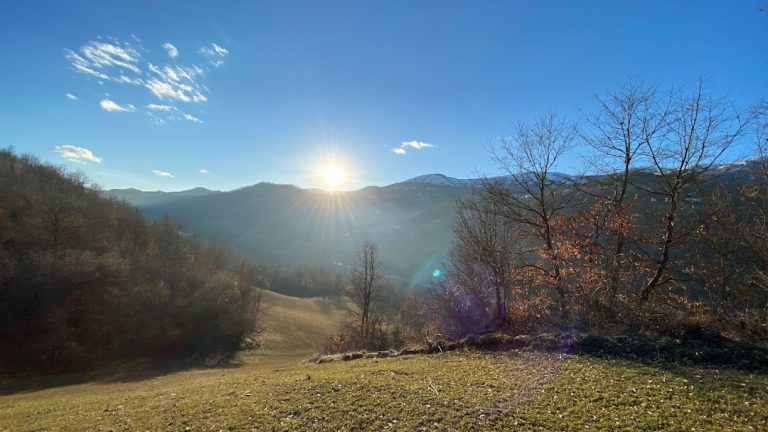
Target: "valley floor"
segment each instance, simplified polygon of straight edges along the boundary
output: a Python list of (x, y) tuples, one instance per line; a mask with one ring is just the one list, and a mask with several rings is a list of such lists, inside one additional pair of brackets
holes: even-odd
[(183, 371), (165, 375), (128, 378), (123, 381), (105, 380), (46, 388), (42, 385), (22, 390), (0, 389), (0, 431), (166, 430), (247, 431), (276, 430), (656, 430), (768, 430), (768, 374), (721, 369), (651, 366), (625, 361), (556, 354), (518, 353), (451, 353), (321, 364), (301, 363), (301, 356), (267, 355), (256, 351), (244, 355), (241, 367)]

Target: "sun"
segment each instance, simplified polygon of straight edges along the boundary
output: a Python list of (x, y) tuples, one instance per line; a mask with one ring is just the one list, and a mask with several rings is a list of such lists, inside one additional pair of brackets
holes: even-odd
[(328, 189), (334, 190), (343, 183), (346, 176), (343, 170), (336, 165), (331, 164), (325, 166), (321, 171), (321, 176), (323, 181)]

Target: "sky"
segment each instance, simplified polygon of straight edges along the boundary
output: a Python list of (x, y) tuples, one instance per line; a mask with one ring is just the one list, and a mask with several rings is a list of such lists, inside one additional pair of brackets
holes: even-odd
[[(763, 1), (614, 1), (305, 1), (180, 2), (160, 1), (23, 1), (3, 4), (0, 18), (0, 145), (81, 172), (105, 189), (180, 190), (195, 187), (228, 190), (264, 181), (315, 187), (341, 179), (340, 189), (389, 184), (431, 172), (460, 177), (497, 173), (486, 149), (515, 126), (553, 109), (574, 122), (595, 106), (594, 93), (615, 89), (631, 76), (662, 86), (687, 85), (704, 76), (712, 93), (726, 95), (740, 108), (768, 96), (768, 12), (759, 12)], [(575, 169), (585, 156), (577, 151), (566, 159), (561, 170)]]

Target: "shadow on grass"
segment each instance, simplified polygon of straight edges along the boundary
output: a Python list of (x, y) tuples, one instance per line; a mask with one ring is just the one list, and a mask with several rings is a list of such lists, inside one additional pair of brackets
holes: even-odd
[[(422, 346), (410, 347), (390, 355), (395, 356), (414, 354), (430, 354), (450, 351), (471, 350), (496, 352), (513, 351), (530, 351), (581, 355), (604, 359), (623, 360), (671, 370), (679, 370), (686, 367), (701, 369), (724, 369), (760, 373), (768, 373), (768, 349), (753, 345), (741, 343), (719, 336), (701, 336), (684, 340), (665, 337), (656, 337), (638, 334), (611, 336), (585, 334), (576, 332), (548, 333), (533, 335), (513, 335), (501, 332), (472, 335), (459, 340), (438, 340)], [(330, 361), (345, 361), (368, 357), (363, 354), (348, 353), (343, 355), (323, 356), (313, 360), (319, 363)]]
[(723, 369), (761, 373), (768, 373), (768, 349), (758, 346), (739, 342), (720, 336), (702, 336), (683, 340), (665, 337), (654, 337), (641, 335), (623, 336), (597, 336), (590, 335), (581, 337), (576, 348), (576, 353), (604, 359), (620, 359), (670, 369), (678, 369), (683, 366), (699, 369)]
[(231, 355), (214, 362), (208, 362), (199, 360), (173, 361), (165, 359), (148, 359), (116, 364), (91, 371), (58, 373), (37, 373), (6, 375), (0, 375), (0, 396), (38, 391), (51, 388), (90, 383), (125, 383), (145, 381), (161, 376), (192, 370), (225, 369), (238, 368), (243, 364)]

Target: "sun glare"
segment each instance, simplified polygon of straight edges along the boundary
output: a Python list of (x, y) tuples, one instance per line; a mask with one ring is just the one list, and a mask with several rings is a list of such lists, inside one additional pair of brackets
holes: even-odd
[(330, 190), (334, 190), (341, 185), (345, 178), (345, 174), (342, 169), (335, 165), (327, 165), (322, 169), (321, 174), (324, 183), (326, 187)]

